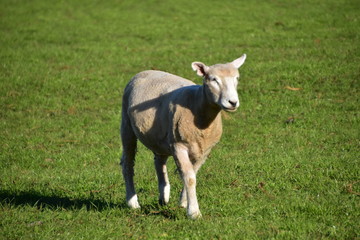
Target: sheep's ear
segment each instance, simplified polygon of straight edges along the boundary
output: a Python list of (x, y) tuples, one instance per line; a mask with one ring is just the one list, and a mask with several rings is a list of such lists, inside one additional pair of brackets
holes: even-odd
[(246, 54), (244, 54), (239, 58), (237, 59), (230, 63), (237, 68), (241, 68), (239, 67), (242, 66), (244, 63), (246, 58)]
[(196, 71), (198, 76), (203, 76), (207, 75), (209, 69), (210, 68), (203, 63), (199, 62), (193, 62), (192, 64), (192, 68), (195, 72)]

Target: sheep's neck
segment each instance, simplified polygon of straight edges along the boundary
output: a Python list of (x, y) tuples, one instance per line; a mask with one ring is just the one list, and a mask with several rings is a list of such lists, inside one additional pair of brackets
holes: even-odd
[(205, 91), (205, 88), (206, 87), (202, 86), (198, 89), (196, 98), (199, 103), (196, 110), (197, 114), (195, 114), (195, 123), (199, 129), (205, 129), (211, 126), (215, 121), (219, 121), (219, 119), (221, 124), (221, 113), (220, 115), (221, 108), (218, 106), (212, 103), (211, 102), (207, 95)]

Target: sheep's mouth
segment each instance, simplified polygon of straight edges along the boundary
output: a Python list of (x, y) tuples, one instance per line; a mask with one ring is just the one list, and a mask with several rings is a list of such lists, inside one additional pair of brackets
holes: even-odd
[(237, 109), (237, 107), (231, 107), (229, 108), (223, 107), (223, 110), (227, 112), (235, 112)]

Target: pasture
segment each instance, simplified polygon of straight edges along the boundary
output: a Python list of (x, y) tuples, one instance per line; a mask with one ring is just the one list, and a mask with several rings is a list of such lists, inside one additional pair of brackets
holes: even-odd
[[(127, 1), (45, 1), (1, 0), (0, 6), (0, 239), (360, 239), (360, 118), (359, 113), (360, 87), (360, 6), (358, 0), (228, 1)], [(160, 206), (157, 201), (158, 191), (152, 153), (140, 144), (135, 169), (135, 178), (141, 209), (133, 210), (127, 208), (125, 202), (125, 188), (119, 165), (121, 146), (119, 134), (121, 99), (124, 87), (131, 77), (142, 70), (155, 69), (166, 71), (189, 79), (201, 85), (201, 80), (191, 68), (191, 61), (201, 61), (207, 64), (224, 63), (247, 54), (247, 60), (240, 70), (241, 75), (238, 89), (241, 105), (237, 112), (223, 115), (224, 132), (221, 140), (197, 175), (197, 194), (203, 217), (195, 222), (186, 218), (186, 210), (177, 206), (182, 184), (172, 159), (168, 160), (169, 175), (172, 188), (169, 206)]]

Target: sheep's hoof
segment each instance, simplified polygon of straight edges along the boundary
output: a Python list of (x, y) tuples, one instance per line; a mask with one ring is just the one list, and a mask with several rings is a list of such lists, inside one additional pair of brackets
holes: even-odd
[(137, 195), (134, 195), (134, 196), (130, 198), (127, 202), (127, 204), (130, 208), (135, 209), (140, 208), (140, 203), (139, 205)]
[(182, 196), (180, 197), (179, 206), (183, 208), (187, 208), (188, 202), (187, 203), (187, 198)]
[(167, 203), (169, 202), (163, 199), (159, 199), (159, 204), (162, 206), (169, 204)]
[(188, 217), (193, 220), (196, 220), (201, 218), (202, 216), (200, 211), (199, 211), (192, 213), (188, 213)]
[(187, 201), (183, 201), (185, 202), (180, 202), (180, 205), (179, 206), (183, 208), (187, 208)]

